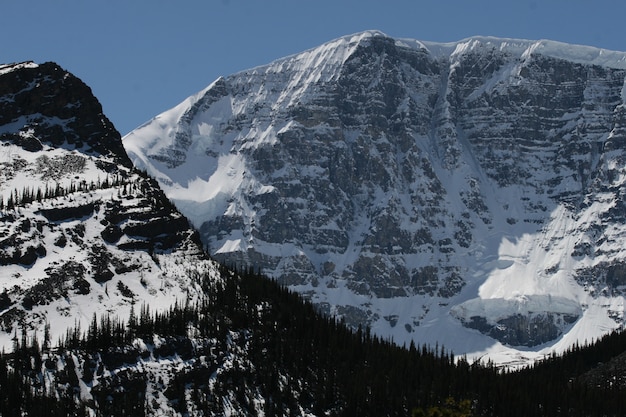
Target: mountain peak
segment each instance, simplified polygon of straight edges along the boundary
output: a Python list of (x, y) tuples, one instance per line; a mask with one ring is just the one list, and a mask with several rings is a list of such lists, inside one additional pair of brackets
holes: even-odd
[[(457, 352), (484, 354), (496, 343), (503, 357), (542, 355), (541, 349), (566, 349), (569, 343), (599, 337), (602, 330), (624, 325), (624, 312), (618, 300), (623, 294), (625, 251), (620, 245), (624, 214), (619, 202), (626, 190), (619, 150), (623, 148), (624, 84), (623, 54), (555, 42), (476, 37), (448, 44), (391, 38), (375, 30), (339, 38), (307, 51), (226, 77), (123, 138), (130, 157), (157, 179), (167, 194), (200, 231), (205, 244), (216, 257), (232, 264), (252, 264), (293, 289), (304, 293), (326, 313), (339, 315), (353, 326), (364, 325), (399, 342), (440, 342)], [(537, 350), (523, 355), (516, 345)], [(602, 296), (614, 300), (603, 304)]]
[(117, 311), (125, 315), (136, 301), (166, 308), (177, 299), (187, 299), (193, 288), (188, 272), (174, 265), (185, 259), (206, 271), (216, 267), (206, 259), (188, 222), (170, 203), (154, 181), (133, 168), (122, 146), (120, 135), (102, 112), (100, 104), (83, 82), (54, 63), (35, 64), (30, 62), (0, 66), (0, 216), (0, 349), (10, 348), (12, 335), (18, 327), (41, 334), (47, 321), (53, 338), (61, 337), (72, 323), (86, 325), (93, 314)]
[[(358, 43), (368, 39), (375, 38), (388, 38), (393, 39), (385, 33), (379, 30), (365, 30), (363, 31), (354, 33), (350, 35), (346, 35), (338, 38), (348, 43)], [(335, 42), (332, 41), (328, 43)]]
[(121, 144), (121, 136), (103, 113), (101, 104), (93, 95), (91, 89), (79, 79), (53, 62), (38, 64), (32, 62), (4, 65), (0, 68), (0, 94), (6, 98), (0, 104), (0, 126), (3, 126), (4, 139), (21, 146), (27, 150), (41, 150), (45, 146), (59, 147), (64, 146), (73, 149), (81, 149), (86, 152), (110, 157), (130, 167), (131, 164)]

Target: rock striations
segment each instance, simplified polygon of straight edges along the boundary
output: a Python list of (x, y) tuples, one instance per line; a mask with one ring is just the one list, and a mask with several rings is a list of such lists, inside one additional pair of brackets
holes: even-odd
[(518, 352), (512, 345), (559, 351), (577, 340), (591, 339), (624, 324), (625, 238), (626, 54), (547, 41), (476, 38), (445, 44), (391, 38), (379, 32), (366, 32), (334, 40), (317, 48), (223, 78), (127, 135), (123, 141), (133, 163), (157, 179), (165, 192), (199, 230), (211, 254), (228, 263), (252, 265), (311, 299), (321, 310), (342, 317), (350, 324), (371, 326), (375, 332), (400, 342), (437, 340), (457, 352)]

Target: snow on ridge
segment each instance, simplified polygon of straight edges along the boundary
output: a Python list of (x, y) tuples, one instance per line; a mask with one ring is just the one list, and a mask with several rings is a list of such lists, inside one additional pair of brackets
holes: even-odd
[[(456, 41), (448, 42), (425, 41), (412, 38), (403, 38), (390, 36), (379, 30), (368, 30), (340, 37), (303, 53), (322, 48), (326, 48), (343, 44), (357, 44), (364, 40), (376, 37), (384, 37), (394, 39), (397, 45), (418, 49), (425, 49), (435, 56), (450, 56), (463, 50), (474, 49), (481, 46), (490, 45), (500, 50), (505, 50), (515, 55), (521, 55), (528, 50), (552, 57), (580, 63), (604, 66), (615, 68), (626, 69), (626, 51), (615, 51), (587, 45), (573, 44), (547, 39), (540, 39), (536, 40), (528, 39), (477, 35)], [(279, 59), (279, 61), (291, 58), (301, 54), (296, 54)]]
[[(298, 53), (279, 58), (269, 63), (241, 71), (228, 76), (227, 80), (243, 79), (252, 82), (255, 77), (260, 75), (265, 76), (272, 74), (290, 74), (291, 78), (285, 89), (286, 95), (293, 97), (300, 97), (310, 85), (320, 82), (326, 82), (334, 80), (338, 75), (341, 67), (352, 54), (358, 46), (375, 37), (391, 38), (379, 30), (368, 30), (337, 38), (320, 45)], [(275, 99), (276, 106), (285, 104), (281, 101), (286, 97), (279, 97)], [(299, 90), (299, 94), (294, 94), (294, 90)]]
[(324, 43), (323, 44), (300, 52), (282, 57), (267, 64), (254, 67), (233, 74), (233, 76), (239, 76), (248, 72), (262, 69), (288, 61), (299, 59), (303, 56), (308, 56), (312, 54), (319, 54), (324, 51), (347, 47), (351, 50), (355, 46), (359, 44), (363, 41), (375, 37), (384, 37), (389, 38), (389, 36), (378, 30), (368, 30), (339, 37)]
[[(368, 30), (340, 37), (313, 48), (278, 59), (268, 64), (256, 67), (233, 74), (234, 77), (252, 71), (261, 71), (274, 66), (280, 66), (289, 61), (296, 60), (302, 61), (311, 56), (322, 56), (329, 57), (329, 51), (335, 51), (333, 57), (341, 57), (337, 61), (342, 64), (352, 52), (355, 46), (375, 37), (392, 38), (398, 46), (427, 50), (436, 58), (451, 57), (457, 54), (484, 46), (491, 46), (499, 50), (506, 51), (521, 58), (525, 54), (536, 53), (555, 58), (571, 61), (576, 63), (597, 65), (621, 69), (626, 69), (626, 52), (608, 50), (591, 46), (572, 44), (546, 39), (536, 40), (487, 36), (474, 36), (452, 42), (445, 42), (423, 41), (411, 38), (398, 38), (390, 36), (379, 30)], [(343, 56), (335, 52), (342, 52)]]
[[(147, 170), (150, 175), (160, 178), (161, 186), (168, 182), (171, 186), (176, 183), (184, 188), (191, 179), (180, 174), (180, 170), (165, 168), (157, 159), (173, 147), (187, 154), (186, 161), (192, 152), (200, 153), (207, 145), (196, 142), (203, 141), (204, 134), (198, 130), (202, 124), (198, 118), (218, 118), (227, 119), (228, 113), (245, 114), (250, 110), (245, 106), (255, 106), (259, 104), (273, 103), (273, 108), (291, 106), (306, 95), (306, 91), (318, 82), (327, 82), (338, 76), (338, 70), (361, 42), (374, 37), (387, 37), (381, 31), (366, 31), (335, 39), (322, 45), (303, 52), (282, 58), (268, 64), (239, 72), (225, 78), (221, 77), (202, 90), (186, 99), (175, 107), (160, 114), (132, 131), (122, 138), (127, 153), (136, 167)], [(236, 98), (237, 94), (227, 94), (219, 106), (213, 105), (208, 113), (202, 110), (195, 114), (188, 114), (191, 109), (204, 101), (206, 96), (211, 94), (219, 82), (226, 83), (228, 89), (249, 88), (259, 88), (246, 95), (244, 100)], [(181, 149), (176, 142), (178, 134), (182, 132), (182, 136), (189, 132), (191, 142), (190, 148)], [(273, 93), (269, 83), (284, 86), (278, 94)], [(273, 81), (257, 85), (256, 81), (258, 77), (264, 78), (273, 77)], [(259, 140), (265, 138), (271, 126), (263, 126)], [(194, 120), (183, 120), (187, 115)], [(257, 97), (255, 102), (248, 97)], [(232, 145), (232, 137), (227, 142)], [(190, 200), (190, 204), (195, 206), (194, 202)]]
[(19, 63), (4, 64), (0, 64), (0, 75), (3, 75), (13, 71), (16, 70), (24, 68), (37, 68), (39, 65), (31, 61), (27, 61)]
[(549, 40), (541, 40), (536, 51), (545, 55), (566, 60), (577, 63), (597, 65), (602, 66), (621, 69), (626, 69), (626, 52), (614, 51), (604, 49), (590, 46), (578, 45)]
[(536, 53), (555, 58), (582, 64), (597, 65), (620, 69), (626, 69), (626, 52), (608, 50), (591, 46), (564, 43), (564, 42), (543, 39), (537, 40), (492, 37), (488, 36), (476, 36), (453, 42), (442, 43), (427, 41), (419, 41), (407, 39), (401, 39), (402, 45), (408, 45), (418, 48), (425, 48), (433, 55), (437, 57), (452, 57), (483, 46), (491, 46), (496, 49), (508, 52), (522, 58), (532, 53)]
[[(227, 79), (234, 79), (251, 74), (258, 74), (274, 72), (287, 72), (298, 68), (300, 75), (295, 76), (290, 86), (300, 85), (330, 80), (336, 75), (336, 71), (352, 53), (357, 45), (372, 38), (379, 37), (394, 39), (398, 46), (425, 50), (435, 57), (452, 57), (483, 46), (491, 46), (499, 50), (506, 51), (523, 58), (533, 53), (538, 53), (551, 57), (579, 63), (605, 66), (613, 68), (626, 69), (626, 52), (612, 51), (591, 46), (578, 45), (549, 40), (534, 40), (485, 36), (475, 36), (452, 42), (444, 42), (422, 41), (410, 38), (394, 38), (378, 30), (366, 30), (334, 39), (319, 46), (294, 54), (283, 57), (266, 64), (244, 70), (230, 75)], [(189, 97), (173, 108), (164, 112), (130, 132), (123, 138), (126, 147), (134, 148), (132, 136), (137, 132), (147, 127), (153, 128), (155, 119), (163, 119), (160, 126), (172, 126), (173, 117), (179, 119), (184, 113), (216, 86), (225, 77), (220, 77), (204, 89)], [(11, 71), (21, 65), (26, 66), (38, 66), (30, 61), (25, 63), (0, 66), (0, 74)], [(161, 141), (159, 147), (168, 146)], [(174, 134), (168, 134), (167, 137), (173, 138)], [(15, 68), (5, 69), (12, 66)]]

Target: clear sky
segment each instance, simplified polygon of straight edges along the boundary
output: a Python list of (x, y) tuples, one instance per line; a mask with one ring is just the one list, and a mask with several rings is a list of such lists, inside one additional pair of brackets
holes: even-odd
[(54, 61), (86, 82), (103, 105), (104, 111), (123, 135), (205, 87), (218, 77), (268, 63), (278, 58), (300, 52), (341, 36), (369, 29), (378, 29), (391, 36), (430, 41), (450, 42), (477, 35), (530, 39), (548, 39), (626, 52), (626, 3), (622, 0), (357, 0), (167, 0), (0, 0), (0, 63), (30, 60), (37, 62)]

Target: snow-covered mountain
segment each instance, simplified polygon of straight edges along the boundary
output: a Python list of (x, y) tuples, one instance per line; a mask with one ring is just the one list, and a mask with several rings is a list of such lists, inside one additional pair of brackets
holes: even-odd
[(133, 167), (123, 148), (120, 135), (102, 112), (101, 105), (82, 81), (53, 63), (38, 64), (28, 62), (0, 66), (0, 345), (10, 351), (15, 336), (25, 331), (29, 338), (36, 335), (41, 341), (46, 331), (52, 344), (64, 336), (68, 327), (78, 325), (85, 329), (96, 313), (98, 317), (108, 314), (126, 320), (132, 306), (148, 305), (155, 311), (168, 308), (178, 300), (194, 299), (201, 292), (193, 278), (200, 273), (217, 274), (215, 263), (206, 259), (197, 236), (186, 220), (171, 204), (154, 181)]
[(127, 135), (122, 141), (134, 164), (156, 178), (166, 194), (200, 231), (202, 239), (213, 255), (230, 263), (253, 265), (310, 298), (323, 311), (340, 316), (353, 325), (363, 324), (399, 343), (412, 341), (444, 344), (455, 352), (474, 356), (488, 354), (498, 362), (526, 360), (597, 336), (624, 325), (625, 235), (626, 53), (552, 42), (479, 37), (446, 44), (391, 38), (374, 30), (337, 39), (319, 47), (217, 80), (211, 85)]

